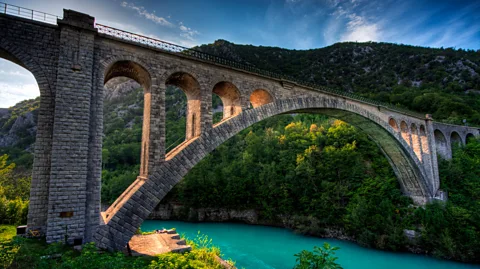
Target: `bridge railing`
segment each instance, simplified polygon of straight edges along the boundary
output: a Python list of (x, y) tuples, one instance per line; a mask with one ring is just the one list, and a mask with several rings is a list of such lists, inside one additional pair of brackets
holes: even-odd
[(11, 15), (24, 18), (27, 19), (43, 22), (51, 24), (57, 24), (57, 19), (61, 18), (55, 15), (51, 14), (22, 7), (2, 2), (0, 2), (0, 13)]
[(121, 39), (141, 44), (158, 49), (190, 56), (202, 60), (258, 74), (271, 78), (282, 80), (317, 90), (331, 93), (367, 103), (372, 105), (385, 107), (394, 110), (420, 118), (424, 118), (425, 115), (405, 109), (386, 103), (373, 100), (348, 92), (333, 89), (307, 81), (298, 79), (288, 75), (281, 74), (258, 68), (252, 65), (231, 60), (194, 49), (185, 47), (164, 41), (118, 29), (100, 24), (96, 24), (99, 33), (115, 37)]
[[(288, 75), (281, 74), (258, 68), (252, 65), (230, 60), (194, 49), (185, 47), (164, 41), (118, 29), (100, 24), (96, 24), (99, 33), (115, 37), (121, 39), (141, 44), (158, 49), (164, 50), (169, 52), (181, 54), (222, 65), (258, 74), (275, 79), (282, 80), (313, 89), (331, 93), (367, 103), (373, 105), (387, 108), (407, 114), (415, 117), (424, 118), (425, 115), (386, 103), (373, 100), (348, 92), (329, 88), (312, 82), (298, 79)], [(16, 16), (28, 19), (52, 24), (56, 24), (61, 17), (51, 14), (1, 2), (0, 3), (0, 13)]]

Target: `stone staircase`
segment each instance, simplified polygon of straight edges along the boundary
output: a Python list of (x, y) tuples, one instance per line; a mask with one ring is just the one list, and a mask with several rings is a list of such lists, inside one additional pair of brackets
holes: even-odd
[(179, 234), (174, 230), (169, 230), (164, 233), (156, 233), (144, 235), (134, 235), (130, 241), (127, 248), (126, 252), (130, 255), (135, 256), (153, 256), (157, 255), (171, 252), (176, 253), (182, 253), (187, 252), (191, 250), (191, 246), (187, 245), (185, 239), (181, 239)]

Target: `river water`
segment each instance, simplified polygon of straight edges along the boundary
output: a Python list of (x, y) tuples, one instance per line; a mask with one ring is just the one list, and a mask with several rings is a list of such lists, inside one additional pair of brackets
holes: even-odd
[(232, 223), (191, 223), (176, 221), (167, 221), (147, 220), (141, 227), (142, 231), (150, 231), (165, 228), (176, 228), (178, 232), (193, 240), (199, 231), (213, 240), (213, 244), (219, 247), (223, 254), (223, 258), (235, 260), (237, 268), (256, 269), (292, 269), (295, 263), (294, 254), (307, 250), (312, 251), (314, 246), (321, 246), (327, 241), (330, 245), (340, 247), (336, 254), (338, 258), (337, 262), (345, 269), (421, 269), (450, 269), (457, 268), (461, 269), (480, 268), (480, 265), (465, 264), (436, 259), (428, 256), (405, 253), (396, 253), (364, 248), (350, 242), (333, 239), (327, 239), (298, 235), (287, 229), (281, 228)]

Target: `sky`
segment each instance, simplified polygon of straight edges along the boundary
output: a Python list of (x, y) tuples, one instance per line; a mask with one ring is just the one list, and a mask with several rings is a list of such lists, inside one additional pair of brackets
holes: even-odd
[[(308, 49), (324, 47), (341, 41), (381, 41), (431, 47), (450, 47), (480, 50), (480, 0), (290, 0), (156, 0), (76, 0), (6, 0), (7, 3), (62, 16), (64, 9), (71, 9), (92, 15), (98, 23), (163, 40), (189, 47), (201, 44), (213, 43), (216, 39), (224, 39), (235, 43), (282, 47), (290, 49)], [(34, 77), (27, 70), (0, 58), (0, 107), (9, 107), (22, 100), (38, 96), (39, 92)]]

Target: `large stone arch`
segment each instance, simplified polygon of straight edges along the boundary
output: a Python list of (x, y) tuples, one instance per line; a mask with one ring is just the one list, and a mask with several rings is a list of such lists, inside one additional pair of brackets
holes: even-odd
[(325, 98), (318, 98), (307, 97), (303, 98), (282, 99), (245, 111), (237, 116), (223, 122), (205, 134), (192, 141), (159, 167), (151, 177), (144, 181), (134, 183), (124, 194), (125, 199), (121, 207), (116, 210), (105, 226), (98, 230), (96, 240), (100, 247), (111, 249), (123, 249), (138, 228), (164, 196), (187, 174), (189, 170), (219, 145), (242, 130), (255, 123), (275, 115), (286, 113), (320, 113), (336, 117), (353, 125), (367, 133), (371, 139), (375, 141), (387, 158), (399, 180), (403, 192), (414, 199), (418, 203), (424, 203), (433, 197), (432, 189), (418, 160), (413, 152), (399, 134), (394, 133), (387, 120), (380, 118), (370, 111), (353, 103)]
[(55, 104), (55, 95), (54, 93), (55, 85), (51, 78), (44, 71), (44, 67), (40, 64), (28, 53), (20, 46), (12, 44), (5, 38), (0, 38), (0, 57), (15, 64), (21, 66), (32, 73), (38, 85), (40, 93), (40, 107), (38, 111), (36, 140), (34, 151), (34, 159), (30, 192), (30, 198), (27, 224), (30, 229), (39, 230), (42, 234), (46, 233), (48, 209), (48, 195), (51, 165), (52, 138), (53, 134), (53, 127)]
[(44, 68), (42, 68), (42, 64), (39, 64), (35, 59), (35, 57), (33, 57), (20, 46), (13, 44), (3, 37), (0, 41), (0, 58), (2, 58), (23, 67), (33, 74), (39, 86), (40, 92), (41, 97), (45, 97), (54, 98), (54, 83), (51, 78), (44, 72)]

